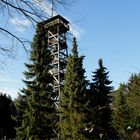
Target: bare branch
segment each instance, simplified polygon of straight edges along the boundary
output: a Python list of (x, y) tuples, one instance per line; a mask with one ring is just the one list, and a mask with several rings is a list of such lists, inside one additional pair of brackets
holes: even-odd
[[(28, 41), (22, 40), (15, 35), (10, 32), (9, 31), (5, 29), (0, 27), (0, 30), (8, 34), (18, 40), (22, 45), (26, 51), (27, 51), (27, 50), (24, 43)], [(3, 50), (5, 50), (4, 47)], [(2, 49), (2, 48), (1, 47), (1, 49)]]
[[(0, 17), (3, 17), (4, 19), (3, 24), (1, 22), (0, 26), (0, 30), (5, 33), (16, 39), (23, 47), (27, 52), (26, 44), (29, 43), (31, 43), (26, 39), (24, 39), (20, 37), (13, 32), (11, 31), (7, 28), (2, 25), (7, 25), (9, 24), (9, 19), (13, 19), (17, 16), (21, 18), (22, 18), (26, 19), (30, 21), (32, 26), (35, 27), (36, 23), (37, 23), (50, 17), (50, 16), (44, 8), (46, 8), (46, 7), (51, 10), (51, 3), (53, 2), (54, 9), (56, 12), (57, 7), (61, 6), (64, 7), (69, 5), (75, 0), (0, 0)], [(8, 51), (4, 48), (0, 48), (0, 51)], [(21, 26), (24, 26), (22, 24), (21, 22)], [(15, 23), (17, 22), (15, 19)], [(41, 6), (42, 3), (42, 8)], [(20, 26), (20, 23), (19, 24)]]
[(14, 9), (19, 11), (20, 12), (28, 13), (32, 15), (33, 15), (35, 14), (25, 9), (21, 8), (19, 4), (18, 5), (19, 7), (16, 6), (11, 4), (12, 3), (6, 2), (8, 1), (1, 0), (2, 2), (6, 4), (6, 5), (11, 7), (14, 8)]

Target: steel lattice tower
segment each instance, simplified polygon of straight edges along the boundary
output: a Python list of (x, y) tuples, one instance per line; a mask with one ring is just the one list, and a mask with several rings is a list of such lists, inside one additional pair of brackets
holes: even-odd
[(47, 32), (48, 48), (51, 52), (53, 56), (53, 60), (51, 66), (52, 64), (52, 68), (49, 72), (52, 74), (53, 78), (53, 87), (58, 96), (59, 100), (60, 98), (60, 93), (61, 85), (63, 85), (64, 78), (64, 74), (66, 67), (67, 60), (68, 54), (68, 49), (66, 41), (66, 34), (68, 30), (69, 32), (69, 23), (66, 19), (59, 15), (56, 16), (51, 18), (46, 21), (45, 22), (45, 26), (44, 24), (45, 29)]

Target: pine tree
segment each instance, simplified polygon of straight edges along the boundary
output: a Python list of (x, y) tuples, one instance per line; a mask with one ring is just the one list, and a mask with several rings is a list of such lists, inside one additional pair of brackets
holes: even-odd
[[(136, 74), (132, 74), (127, 85), (128, 87), (128, 92), (129, 90), (128, 95), (128, 101), (130, 105), (131, 108), (136, 111), (135, 114), (136, 112), (135, 116), (139, 116), (140, 118), (140, 105), (139, 101), (140, 97), (140, 91), (139, 93), (140, 89), (140, 73)], [(139, 128), (140, 126), (140, 121), (139, 123)]]
[(31, 140), (48, 140), (53, 137), (55, 136), (55, 131), (56, 117), (55, 112), (56, 114), (56, 109), (54, 103), (55, 95), (52, 88), (52, 84), (53, 80), (51, 74), (50, 76), (49, 70), (51, 69), (51, 65), (52, 57), (50, 52), (47, 47), (47, 43), (46, 34), (43, 24), (39, 23), (37, 27), (36, 33), (34, 37), (33, 43), (31, 47), (30, 63), (29, 64), (25, 64), (28, 70), (24, 72), (24, 74), (26, 79), (24, 80), (23, 80), (26, 86), (21, 92), (19, 100), (17, 102), (17, 109), (19, 110), (20, 114), (19, 118), (18, 116), (18, 120), (21, 124), (22, 125), (17, 128), (17, 135), (19, 140), (24, 140), (22, 139)]
[(61, 93), (61, 97), (60, 110), (61, 113), (60, 118), (61, 116), (60, 125), (60, 131), (61, 139), (64, 140), (81, 140), (85, 139), (82, 133), (83, 133), (84, 127), (84, 121), (83, 104), (83, 100), (85, 92), (85, 79), (84, 75), (85, 71), (83, 68), (83, 57), (78, 55), (76, 39), (75, 37), (73, 40), (73, 45), (72, 52), (68, 59), (65, 75), (64, 85), (63, 90)]
[(113, 87), (109, 85), (112, 83), (109, 79), (108, 73), (106, 68), (103, 66), (103, 62), (102, 59), (99, 59), (98, 66), (99, 64), (99, 68), (94, 72), (93, 71), (93, 75), (94, 73), (91, 85), (91, 93), (93, 97), (91, 98), (90, 102), (93, 103), (92, 108), (94, 110), (92, 114), (93, 114), (93, 121), (92, 123), (96, 124), (95, 125), (99, 130), (96, 135), (99, 137), (100, 134), (103, 134), (104, 139), (107, 139), (110, 129), (111, 117), (111, 107), (110, 109), (111, 98), (110, 93), (112, 92), (113, 88)]
[(132, 138), (127, 133), (128, 129), (131, 125), (131, 118), (133, 118), (134, 113), (133, 115), (132, 111), (129, 106), (128, 101), (128, 89), (127, 85), (123, 84), (120, 84), (120, 85), (119, 89), (114, 92), (114, 96), (112, 106), (113, 113), (112, 111), (113, 122), (113, 126), (115, 129), (117, 133), (117, 134), (120, 138), (127, 139)]
[(16, 124), (14, 120), (13, 120), (11, 116), (14, 115), (16, 115), (17, 111), (16, 113), (16, 109), (14, 103), (11, 98), (10, 96), (6, 96), (6, 94), (4, 94), (0, 93), (0, 115), (1, 113), (0, 118), (0, 138), (1, 140), (5, 138), (7, 139), (11, 139), (15, 138), (16, 134), (15, 128)]
[(137, 130), (135, 129), (140, 129), (140, 102), (139, 104), (140, 95), (139, 90), (140, 92), (140, 74), (132, 74), (130, 78), (129, 79), (128, 83), (124, 84), (120, 84), (119, 89), (116, 91), (115, 92), (113, 103), (113, 125), (117, 132), (120, 137), (126, 139), (131, 139), (130, 135), (132, 135), (131, 132), (132, 131)]
[(127, 99), (128, 105), (130, 109), (130, 115), (129, 113), (130, 117), (129, 124), (133, 129), (140, 129), (140, 101), (139, 103), (140, 95), (140, 73), (136, 74), (132, 74), (127, 84), (128, 89), (127, 91), (128, 97)]

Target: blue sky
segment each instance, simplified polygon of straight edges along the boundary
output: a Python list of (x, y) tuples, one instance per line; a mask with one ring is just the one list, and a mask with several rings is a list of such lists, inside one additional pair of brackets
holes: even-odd
[[(82, 1), (77, 1), (72, 5), (66, 9), (61, 10), (60, 14), (65, 17), (69, 20), (71, 24), (72, 32), (77, 37), (79, 49), (80, 54), (85, 55), (84, 65), (86, 72), (87, 79), (91, 79), (92, 72), (98, 67), (98, 61), (101, 57), (104, 62), (104, 66), (110, 71), (109, 75), (111, 80), (113, 81), (112, 85), (117, 88), (121, 82), (127, 82), (127, 81), (132, 73), (138, 73), (140, 70), (139, 54), (140, 50), (140, 0), (80, 0)], [(9, 93), (14, 99), (17, 95), (18, 90), (24, 86), (21, 79), (25, 78), (22, 73), (25, 71), (24, 63), (28, 61), (27, 56), (24, 51), (20, 45), (16, 49), (15, 55), (16, 55), (15, 59), (10, 59), (6, 60), (6, 65), (1, 65), (0, 78), (0, 91)], [(26, 26), (28, 28), (24, 28), (11, 19), (8, 20), (10, 26), (9, 28), (20, 36), (25, 37), (32, 39), (33, 38), (34, 30), (31, 26), (29, 22), (24, 19), (20, 17), (14, 17), (19, 21), (24, 21), (24, 27)], [(10, 45), (5, 37), (0, 35), (3, 40), (0, 44), (4, 44), (6, 46)], [(16, 40), (13, 45), (17, 45)], [(71, 50), (71, 44), (68, 49)], [(1, 17), (1, 19), (5, 19), (5, 17)]]

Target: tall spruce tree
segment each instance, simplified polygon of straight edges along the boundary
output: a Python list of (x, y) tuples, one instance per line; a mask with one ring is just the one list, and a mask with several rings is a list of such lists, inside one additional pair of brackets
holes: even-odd
[(113, 122), (113, 126), (115, 130), (117, 133), (117, 134), (120, 138), (127, 139), (127, 140), (131, 139), (131, 137), (128, 132), (129, 132), (129, 129), (127, 128), (131, 127), (133, 120), (132, 118), (134, 118), (134, 114), (132, 110), (130, 108), (128, 101), (128, 88), (126, 84), (120, 84), (120, 85), (119, 89), (114, 92), (113, 103), (112, 102), (112, 107), (113, 113), (112, 111)]
[(15, 121), (13, 120), (11, 116), (14, 115), (16, 115), (17, 111), (16, 113), (16, 109), (14, 103), (11, 98), (10, 96), (6, 96), (6, 94), (4, 94), (0, 93), (0, 115), (1, 113), (0, 118), (0, 138), (1, 140), (4, 139), (14, 139), (16, 135), (15, 127), (16, 125)]
[(132, 139), (132, 134), (130, 133), (137, 129), (140, 129), (140, 105), (139, 101), (140, 97), (140, 74), (132, 74), (130, 78), (129, 79), (128, 83), (124, 84), (120, 84), (119, 89), (115, 91), (115, 93), (112, 108), (113, 106), (113, 125), (117, 132), (120, 137), (127, 140)]
[[(111, 115), (111, 106), (110, 108), (111, 98), (110, 93), (112, 92), (113, 88), (113, 87), (109, 85), (112, 83), (109, 79), (108, 73), (106, 68), (103, 66), (103, 62), (102, 59), (99, 59), (98, 66), (99, 64), (99, 68), (94, 72), (93, 71), (93, 75), (94, 73), (91, 85), (91, 95), (94, 96), (90, 99), (88, 100), (92, 103), (93, 103), (90, 108), (92, 108), (93, 112), (92, 114), (93, 116), (93, 122), (91, 123), (94, 123), (95, 127), (98, 131), (97, 130), (96, 134), (94, 134), (96, 138), (103, 137), (103, 140), (104, 139), (108, 139), (109, 131), (110, 131)], [(93, 132), (95, 133), (95, 131)], [(103, 133), (103, 136), (102, 135)]]
[(84, 121), (83, 102), (85, 100), (83, 100), (85, 92), (85, 87), (86, 89), (85, 83), (85, 79), (84, 75), (85, 71), (83, 68), (83, 56), (78, 56), (78, 55), (76, 39), (75, 37), (73, 40), (73, 45), (72, 52), (69, 57), (68, 60), (65, 74), (65, 78), (63, 90), (62, 90), (61, 94), (60, 111), (61, 113), (60, 118), (61, 116), (60, 125), (60, 130), (61, 140), (83, 140), (85, 139), (83, 133), (82, 135), (84, 128)]
[(33, 43), (31, 47), (30, 62), (29, 64), (25, 64), (28, 70), (24, 72), (24, 73), (26, 80), (23, 80), (26, 86), (21, 92), (19, 100), (17, 100), (17, 109), (19, 110), (20, 114), (18, 118), (21, 124), (22, 125), (17, 128), (17, 135), (19, 140), (24, 140), (22, 139), (31, 140), (48, 140), (53, 137), (55, 136), (55, 131), (56, 117), (55, 112), (56, 114), (56, 109), (54, 103), (55, 95), (52, 88), (52, 84), (53, 80), (51, 74), (50, 76), (49, 70), (51, 69), (51, 65), (52, 57), (50, 52), (47, 47), (47, 42), (46, 33), (44, 27), (42, 23), (39, 23), (37, 27), (36, 33), (34, 37)]
[[(127, 85), (129, 90), (127, 91), (129, 91), (128, 94), (128, 102), (130, 106), (134, 111), (135, 112), (135, 116), (138, 117), (137, 120), (137, 125), (139, 126), (134, 126), (135, 128), (139, 128), (140, 130), (140, 101), (139, 103), (140, 95), (140, 73), (136, 74), (132, 74), (131, 77), (130, 77)], [(135, 123), (134, 125), (136, 125)]]

